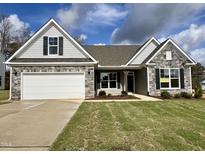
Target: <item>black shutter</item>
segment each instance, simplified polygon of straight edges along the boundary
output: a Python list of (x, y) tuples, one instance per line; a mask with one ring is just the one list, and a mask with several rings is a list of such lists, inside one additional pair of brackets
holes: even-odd
[(63, 55), (63, 37), (59, 37), (59, 55)]
[(155, 69), (155, 73), (156, 81), (156, 89), (160, 89), (160, 82), (159, 73), (159, 69)]
[(96, 72), (97, 81), (96, 79), (97, 83), (97, 89), (100, 89), (100, 72)]
[(117, 72), (117, 88), (120, 89), (120, 72)]
[(180, 70), (180, 79), (181, 89), (184, 89), (184, 69), (182, 67)]
[(45, 36), (43, 38), (43, 55), (48, 55), (48, 38), (49, 37)]

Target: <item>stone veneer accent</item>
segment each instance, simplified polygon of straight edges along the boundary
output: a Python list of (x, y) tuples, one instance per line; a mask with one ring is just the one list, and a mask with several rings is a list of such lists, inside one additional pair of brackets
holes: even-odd
[[(149, 71), (149, 95), (154, 96), (159, 96), (161, 92), (161, 90), (156, 88), (155, 69), (158, 68), (184, 68), (184, 82), (185, 88), (183, 89), (172, 89), (166, 90), (172, 94), (177, 93), (184, 91), (190, 93), (192, 92), (192, 85), (190, 76), (191, 70), (190, 66), (183, 65), (187, 62), (191, 62), (188, 59), (183, 56), (182, 55), (174, 45), (169, 42), (153, 59), (150, 63), (151, 63), (155, 64), (153, 65), (148, 66)], [(172, 60), (168, 61), (167, 59), (166, 61), (166, 51), (172, 51)]]
[(24, 72), (85, 72), (85, 97), (87, 98), (94, 97), (94, 67), (88, 66), (13, 66), (12, 69), (12, 76), (11, 95), (11, 99), (15, 99), (19, 100), (21, 97), (21, 73)]

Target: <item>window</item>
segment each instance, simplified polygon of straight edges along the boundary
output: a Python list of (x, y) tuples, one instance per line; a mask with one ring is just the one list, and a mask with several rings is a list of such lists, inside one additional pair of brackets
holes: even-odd
[(169, 88), (169, 69), (161, 69), (160, 72), (160, 82), (161, 88)]
[(100, 81), (102, 90), (103, 88), (107, 89), (105, 88), (112, 88), (110, 89), (115, 88), (117, 88), (117, 73), (115, 72), (104, 72), (106, 73), (101, 73), (100, 76)]
[(2, 77), (0, 75), (0, 86), (2, 86)]
[(49, 53), (48, 51), (49, 55), (57, 55), (58, 53), (58, 37), (49, 37), (48, 42), (48, 47)]
[(170, 51), (166, 51), (166, 60), (172, 60), (172, 52)]
[(180, 86), (179, 81), (180, 83), (179, 74), (179, 69), (160, 69), (160, 85), (161, 89), (169, 89), (174, 88), (172, 89), (177, 88), (179, 88), (179, 84)]

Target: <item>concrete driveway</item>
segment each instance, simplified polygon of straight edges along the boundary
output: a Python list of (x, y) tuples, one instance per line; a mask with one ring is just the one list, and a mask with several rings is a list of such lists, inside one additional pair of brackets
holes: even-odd
[(40, 101), (28, 101), (16, 102), (8, 104), (0, 105), (0, 150), (47, 150), (70, 119), (77, 110), (83, 100), (42, 100)]

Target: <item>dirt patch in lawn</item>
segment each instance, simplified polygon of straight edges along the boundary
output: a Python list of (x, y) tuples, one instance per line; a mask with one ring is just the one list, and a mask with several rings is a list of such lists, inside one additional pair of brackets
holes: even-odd
[(117, 100), (132, 99), (140, 99), (136, 97), (131, 95), (124, 96), (118, 95), (114, 96), (97, 96), (93, 98), (89, 98), (85, 100)]

